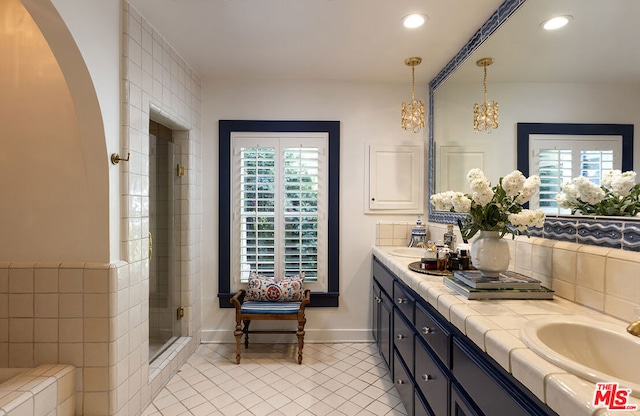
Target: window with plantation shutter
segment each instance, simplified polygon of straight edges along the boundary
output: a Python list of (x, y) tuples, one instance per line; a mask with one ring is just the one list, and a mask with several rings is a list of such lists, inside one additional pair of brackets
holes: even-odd
[(539, 194), (534, 197), (531, 202), (531, 208), (535, 209), (540, 208), (548, 214), (569, 214), (571, 210), (559, 208), (555, 200), (556, 194), (560, 192), (562, 184), (578, 176), (586, 177), (596, 184), (600, 185), (601, 179), (606, 172), (616, 169), (621, 169), (622, 161), (622, 138), (618, 136), (582, 136), (579, 140), (563, 139), (557, 136), (552, 137), (531, 135), (532, 160), (530, 164), (533, 168), (531, 173), (539, 176), (541, 182)]
[(324, 120), (218, 120), (219, 179), (218, 198), (217, 256), (210, 258), (217, 263), (218, 296), (220, 308), (231, 308), (230, 298), (240, 289), (245, 289), (250, 271), (254, 270), (263, 275), (282, 276), (306, 272), (305, 288), (312, 291), (311, 307), (339, 307), (340, 289), (340, 122)]
[(233, 133), (231, 135), (232, 148), (231, 177), (232, 214), (231, 239), (233, 244), (231, 253), (232, 287), (239, 288), (245, 285), (252, 270), (267, 276), (288, 276), (305, 272), (305, 287), (326, 291), (327, 251), (327, 135), (322, 133)]

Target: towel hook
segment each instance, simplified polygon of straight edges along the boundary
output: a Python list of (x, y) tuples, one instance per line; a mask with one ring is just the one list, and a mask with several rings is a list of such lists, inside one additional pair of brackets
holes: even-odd
[(121, 161), (123, 161), (128, 162), (130, 159), (130, 152), (127, 153), (127, 158), (121, 158), (119, 154), (117, 153), (113, 153), (110, 158), (112, 164), (116, 165), (117, 164)]

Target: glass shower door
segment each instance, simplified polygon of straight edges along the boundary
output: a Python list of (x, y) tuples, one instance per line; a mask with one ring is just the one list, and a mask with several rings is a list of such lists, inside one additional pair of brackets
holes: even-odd
[(165, 128), (170, 133), (162, 135), (162, 128), (157, 135), (150, 135), (149, 162), (149, 329), (149, 362), (153, 361), (181, 335), (181, 327), (178, 312), (181, 306), (181, 289), (179, 247), (180, 238), (179, 221), (179, 188), (176, 166), (177, 145), (171, 141), (170, 130)]

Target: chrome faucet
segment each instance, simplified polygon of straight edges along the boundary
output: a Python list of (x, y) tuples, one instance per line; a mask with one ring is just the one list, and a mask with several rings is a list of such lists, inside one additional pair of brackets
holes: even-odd
[(640, 320), (637, 320), (628, 325), (627, 329), (627, 332), (635, 336), (640, 337)]

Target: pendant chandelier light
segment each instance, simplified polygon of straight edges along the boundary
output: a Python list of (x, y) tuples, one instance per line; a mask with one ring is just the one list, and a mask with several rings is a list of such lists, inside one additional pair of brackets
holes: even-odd
[(415, 66), (419, 65), (423, 60), (419, 57), (410, 57), (405, 60), (405, 64), (412, 67), (412, 77), (411, 100), (409, 103), (402, 102), (402, 118), (401, 122), (403, 130), (410, 130), (417, 134), (425, 125), (424, 114), (424, 104), (422, 100), (416, 100), (414, 95), (415, 79)]
[(487, 74), (487, 66), (491, 65), (494, 61), (492, 57), (479, 59), (476, 63), (478, 67), (483, 67), (484, 73), (483, 81), (484, 97), (484, 102), (481, 104), (474, 104), (474, 119), (473, 126), (474, 130), (482, 132), (483, 131), (490, 131), (498, 128), (498, 110), (499, 106), (497, 101), (487, 99), (487, 88), (486, 84)]

